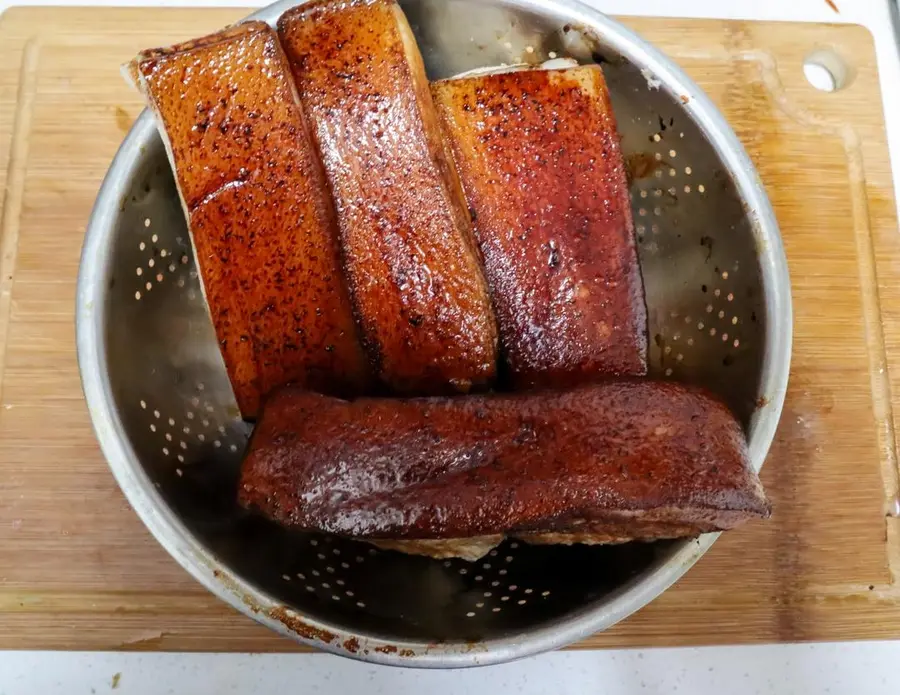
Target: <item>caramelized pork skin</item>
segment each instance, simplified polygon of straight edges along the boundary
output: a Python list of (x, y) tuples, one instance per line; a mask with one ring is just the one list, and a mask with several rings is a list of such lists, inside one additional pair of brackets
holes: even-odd
[(531, 70), (439, 81), (431, 88), (465, 188), (499, 323), (501, 348), (510, 376), (517, 387), (554, 387), (579, 384), (601, 376), (641, 376), (647, 371), (647, 318), (627, 181), (614, 117), (602, 71), (597, 65), (559, 70)]
[(452, 393), (492, 381), (497, 362), (497, 334), (494, 314), (472, 236), (470, 219), (450, 152), (446, 150), (415, 39), (399, 6), (391, 0), (318, 0), (288, 11), (278, 22), (280, 38), (291, 63), (303, 106), (312, 123), (315, 140), (331, 185), (340, 225), (347, 276), (364, 340), (376, 373), (394, 392), (410, 394)]
[(729, 529), (749, 519), (768, 515), (769, 507), (757, 477), (750, 466), (743, 431), (726, 407), (703, 391), (668, 382), (620, 380), (562, 391), (404, 399), (363, 398), (351, 402), (292, 389), (281, 390), (271, 398), (255, 431), (243, 466), (239, 492), (241, 502), (288, 526), (389, 543), (462, 540), (513, 535), (540, 542), (608, 542), (675, 537)]
[(244, 418), (254, 418), (261, 399), (272, 389), (289, 382), (334, 394), (353, 395), (365, 389), (370, 380), (366, 359), (358, 339), (348, 292), (342, 277), (336, 221), (330, 195), (294, 89), (290, 69), (273, 30), (262, 22), (248, 22), (188, 43), (142, 53), (129, 67), (156, 114), (171, 160), (190, 229), (202, 284), (233, 389)]

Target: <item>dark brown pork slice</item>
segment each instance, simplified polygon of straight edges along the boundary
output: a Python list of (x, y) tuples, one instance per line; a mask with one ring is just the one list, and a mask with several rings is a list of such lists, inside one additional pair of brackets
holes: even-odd
[(647, 318), (628, 189), (619, 139), (606, 85), (599, 66), (557, 70), (531, 70), (441, 81), (431, 85), (435, 101), (453, 151), (470, 207), (500, 327), (501, 346), (513, 382), (519, 386), (557, 387), (582, 383), (602, 375), (645, 375), (647, 368)]
[(281, 390), (268, 404), (254, 434), (242, 470), (239, 500), (285, 525), (370, 540), (460, 539), (517, 534), (545, 542), (604, 542), (679, 536), (728, 529), (750, 518), (768, 516), (769, 507), (759, 481), (750, 466), (743, 431), (726, 407), (705, 392), (666, 382), (622, 380), (561, 391), (508, 395), (474, 395), (450, 398), (340, 400), (291, 389)]
[(494, 379), (497, 357), (497, 328), (459, 180), (445, 147), (415, 39), (399, 6), (391, 0), (318, 0), (289, 11), (279, 20), (279, 34), (294, 71), (295, 78), (335, 199), (348, 278), (356, 312), (375, 371), (390, 388), (399, 393), (425, 395), (464, 391)]
[(247, 22), (193, 42), (141, 53), (130, 68), (155, 113), (168, 148), (189, 225), (201, 279), (224, 360), (242, 415), (254, 418), (261, 400), (270, 390), (289, 382), (340, 395), (359, 393), (369, 381), (366, 361), (358, 340), (347, 289), (342, 277), (335, 218), (326, 183), (295, 95), (290, 70), (273, 30), (262, 22)]

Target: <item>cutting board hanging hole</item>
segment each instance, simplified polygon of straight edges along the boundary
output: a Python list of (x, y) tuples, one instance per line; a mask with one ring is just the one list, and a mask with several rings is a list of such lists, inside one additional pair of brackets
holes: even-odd
[(815, 89), (826, 92), (835, 92), (848, 86), (851, 81), (851, 71), (845, 60), (834, 49), (820, 49), (811, 53), (804, 59), (803, 66), (804, 74), (807, 80)]

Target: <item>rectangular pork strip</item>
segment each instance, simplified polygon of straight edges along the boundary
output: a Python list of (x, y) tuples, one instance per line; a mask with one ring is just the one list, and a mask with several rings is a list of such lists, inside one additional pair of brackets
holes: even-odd
[(495, 318), (471, 231), (471, 224), (453, 161), (443, 142), (419, 51), (405, 16), (393, 0), (317, 0), (288, 11), (278, 22), (280, 38), (290, 61), (304, 109), (308, 115), (335, 200), (349, 283), (362, 334), (376, 373), (395, 392), (411, 394), (452, 393), (492, 381), (498, 352)]
[(768, 516), (769, 507), (758, 478), (750, 465), (743, 430), (726, 407), (703, 391), (668, 382), (620, 380), (561, 391), (405, 399), (364, 398), (350, 402), (287, 388), (277, 393), (268, 404), (253, 435), (242, 470), (238, 497), (243, 505), (256, 508), (279, 523), (304, 530), (332, 533), (408, 552), (477, 558), (506, 536), (553, 543), (604, 543), (679, 537), (732, 528), (749, 519)]
[(517, 387), (554, 387), (579, 384), (600, 376), (640, 376), (647, 372), (647, 318), (628, 187), (616, 124), (603, 74), (598, 65), (556, 70), (529, 70), (438, 81), (431, 89), (464, 186), (499, 323), (501, 348), (511, 380)]
[(248, 22), (188, 43), (142, 52), (129, 69), (156, 115), (170, 157), (189, 227), (204, 292), (238, 405), (244, 418), (255, 418), (261, 399), (272, 389), (289, 382), (339, 395), (357, 394), (368, 382), (368, 369), (353, 320), (348, 291), (342, 278), (336, 222), (325, 178), (313, 146), (294, 89), (290, 69), (273, 30), (263, 22)]

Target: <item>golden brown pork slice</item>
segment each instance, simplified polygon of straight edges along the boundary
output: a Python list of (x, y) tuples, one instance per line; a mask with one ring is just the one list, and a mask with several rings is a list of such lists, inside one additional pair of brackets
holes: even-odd
[(371, 541), (388, 548), (431, 555), (477, 558), (508, 534), (539, 543), (604, 543), (679, 537), (732, 528), (751, 518), (768, 516), (769, 505), (749, 461), (742, 429), (725, 406), (702, 391), (671, 383), (624, 379), (562, 391), (408, 399), (361, 399), (351, 402), (286, 388), (273, 395), (263, 412), (243, 463), (239, 500), (285, 525)]
[(435, 393), (463, 391), (493, 379), (496, 365), (496, 325), (486, 285), (471, 235), (471, 223), (449, 152), (445, 150), (420, 56), (409, 26), (399, 6), (391, 0), (322, 0), (304, 4), (282, 16), (278, 25), (281, 40), (292, 66), (303, 106), (308, 115), (336, 203), (348, 279), (363, 337), (377, 373), (390, 388), (402, 393)]
[(580, 383), (598, 375), (644, 375), (647, 369), (647, 324), (643, 285), (636, 247), (626, 174), (608, 93), (600, 67), (593, 66), (556, 70), (530, 70), (441, 81), (432, 85), (433, 95), (461, 176), (484, 261), (500, 329), (501, 348), (514, 383), (519, 386), (555, 386)]
[(330, 393), (354, 394), (366, 383), (367, 365), (355, 330), (349, 296), (341, 274), (336, 222), (327, 187), (294, 90), (290, 70), (273, 30), (262, 22), (249, 22), (189, 43), (144, 52), (131, 64), (131, 71), (155, 112), (171, 159), (188, 220), (200, 274), (216, 332), (241, 412), (245, 417), (254, 418), (262, 396), (288, 381)]

